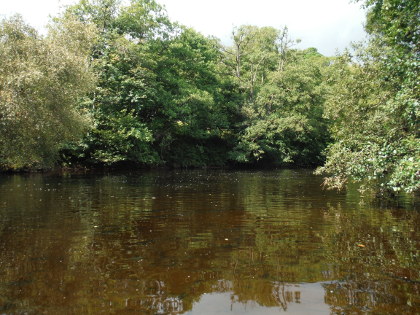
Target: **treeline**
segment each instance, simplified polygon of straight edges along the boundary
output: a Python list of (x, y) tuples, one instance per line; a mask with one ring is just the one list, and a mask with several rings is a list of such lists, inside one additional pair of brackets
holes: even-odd
[(271, 27), (241, 26), (232, 31), (233, 44), (229, 46), (169, 20), (163, 8), (153, 0), (132, 0), (124, 5), (116, 0), (82, 0), (77, 4), (69, 7), (51, 23), (47, 36), (41, 36), (18, 17), (2, 20), (0, 27), (0, 135), (0, 164), (2, 169), (45, 168), (58, 164), (69, 166), (123, 165), (188, 167), (249, 165), (256, 166), (324, 166), (317, 171), (327, 175), (326, 184), (340, 189), (350, 179), (363, 181), (383, 190), (414, 191), (419, 188), (418, 91), (418, 6), (413, 5), (414, 1), (400, 1), (396, 4), (379, 1), (365, 1), (369, 9), (367, 27), (372, 36), (369, 44), (334, 58), (322, 56), (315, 48), (300, 50), (286, 28), (279, 30)]

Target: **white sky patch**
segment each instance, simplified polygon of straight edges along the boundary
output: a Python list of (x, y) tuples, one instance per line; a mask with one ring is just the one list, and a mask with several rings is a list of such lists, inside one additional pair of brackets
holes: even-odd
[[(365, 12), (360, 8), (360, 4), (350, 3), (350, 0), (218, 0), (206, 1), (202, 0), (157, 0), (157, 2), (165, 6), (171, 19), (187, 26), (192, 27), (203, 34), (215, 36), (221, 39), (224, 44), (231, 44), (231, 34), (233, 27), (248, 24), (260, 26), (272, 26), (276, 28), (281, 28), (286, 25), (289, 29), (292, 38), (302, 40), (299, 48), (316, 47), (323, 54), (329, 56), (334, 55), (337, 49), (340, 51), (349, 46), (350, 42), (362, 40), (365, 36), (363, 25), (365, 18)], [(44, 26), (48, 23), (50, 15), (56, 15), (62, 6), (78, 2), (74, 0), (0, 0), (0, 17), (10, 16), (14, 13), (20, 13), (29, 24), (42, 31)]]
[(315, 47), (322, 53), (329, 56), (334, 55), (337, 49), (341, 51), (349, 46), (350, 42), (362, 40), (365, 36), (363, 25), (365, 18), (365, 12), (360, 8), (360, 4), (350, 3), (351, 0), (224, 0), (204, 1), (200, 0), (162, 0), (158, 2), (165, 5), (169, 15), (172, 19), (192, 27), (206, 35), (213, 35), (221, 39), (224, 44), (230, 44), (232, 27), (247, 24), (262, 26), (272, 26), (276, 28), (282, 28), (286, 25), (289, 29), (290, 35), (295, 39), (299, 38), (303, 41), (299, 46), (300, 48)]
[(43, 33), (46, 31), (45, 27), (50, 20), (50, 16), (54, 16), (61, 12), (61, 8), (66, 5), (73, 4), (77, 2), (76, 0), (0, 0), (0, 18), (9, 17), (12, 15), (17, 13), (23, 16), (25, 22), (34, 27)]

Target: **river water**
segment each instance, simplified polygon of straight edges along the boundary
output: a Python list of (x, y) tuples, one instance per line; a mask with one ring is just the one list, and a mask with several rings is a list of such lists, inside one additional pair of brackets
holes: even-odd
[(420, 285), (419, 244), (420, 209), (409, 199), (386, 205), (362, 203), (356, 190), (338, 193), (321, 189), (322, 179), (308, 170), (252, 171), (210, 171), (149, 171), (145, 172), (68, 175), (64, 174), (4, 175), (0, 176), (0, 314), (257, 314), (420, 314)]

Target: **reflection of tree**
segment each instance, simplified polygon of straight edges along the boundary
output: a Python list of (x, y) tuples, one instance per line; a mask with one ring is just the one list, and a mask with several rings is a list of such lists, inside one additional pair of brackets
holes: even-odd
[[(249, 301), (255, 301), (262, 306), (271, 307), (279, 307), (286, 311), (289, 303), (300, 303), (300, 292), (298, 287), (293, 287), (287, 284), (279, 282), (275, 282), (258, 279), (253, 281), (245, 280), (241, 280), (229, 281), (227, 285), (224, 285), (226, 291), (235, 292), (232, 296), (233, 302), (238, 303), (245, 303)], [(219, 288), (218, 292), (225, 292)]]
[(327, 257), (332, 266), (331, 271), (332, 278), (338, 280), (324, 285), (326, 302), (331, 305), (332, 313), (348, 313), (364, 311), (385, 314), (409, 314), (420, 311), (420, 266), (417, 260), (419, 242), (418, 237), (420, 216), (418, 212), (399, 209), (384, 209), (374, 211), (368, 208), (363, 208), (352, 210), (336, 208), (329, 208), (329, 215), (335, 217), (335, 230), (324, 236), (329, 248)]
[(419, 286), (416, 282), (419, 278), (415, 257), (418, 246), (419, 214), (401, 209), (374, 209), (354, 206), (341, 195), (318, 191), (319, 180), (302, 171), (262, 172), (201, 172), (194, 171), (105, 176), (47, 177), (43, 176), (11, 177), (0, 185), (1, 192), (7, 192), (1, 203), (0, 269), (3, 275), (0, 284), (0, 302), (4, 312), (58, 312), (63, 308), (70, 312), (87, 313), (130, 311), (146, 314), (180, 314), (190, 310), (205, 293), (224, 292), (232, 294), (232, 303), (255, 302), (262, 306), (288, 309), (290, 304), (305, 301), (300, 288), (289, 283), (325, 282), (325, 300), (334, 312), (359, 312), (365, 308), (379, 312), (407, 312), (418, 307)]

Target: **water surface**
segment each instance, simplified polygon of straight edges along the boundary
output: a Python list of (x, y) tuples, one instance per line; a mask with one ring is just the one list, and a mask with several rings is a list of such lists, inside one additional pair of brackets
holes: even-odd
[(0, 183), (0, 314), (7, 314), (200, 314), (414, 314), (420, 312), (420, 266), (418, 261), (420, 214), (416, 204), (403, 200), (398, 204), (383, 206), (361, 203), (357, 193), (353, 191), (339, 193), (324, 191), (321, 187), (322, 179), (305, 170), (282, 170), (278, 171), (164, 171), (78, 175), (1, 175)]

